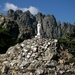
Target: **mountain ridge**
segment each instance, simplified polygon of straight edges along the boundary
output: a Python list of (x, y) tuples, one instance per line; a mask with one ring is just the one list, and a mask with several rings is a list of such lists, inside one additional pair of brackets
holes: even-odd
[[(8, 18), (17, 24), (17, 26), (18, 26), (16, 30), (17, 30), (18, 33), (15, 33), (11, 35), (14, 37), (16, 37), (14, 35), (17, 35), (16, 38), (26, 38), (24, 37), (30, 38), (34, 37), (37, 33), (37, 22), (40, 21), (41, 23), (41, 34), (43, 38), (58, 38), (65, 37), (65, 34), (68, 32), (72, 32), (73, 25), (67, 22), (63, 22), (62, 25), (60, 21), (57, 22), (55, 17), (53, 16), (55, 15), (52, 15), (48, 14), (50, 15), (45, 15), (40, 12), (39, 11), (36, 15), (32, 15), (29, 11), (23, 12), (21, 10), (17, 10), (15, 11), (11, 9), (9, 10), (8, 11), (6, 16), (4, 16), (5, 17), (2, 21), (1, 19), (0, 24), (2, 24), (3, 28), (5, 26), (7, 27), (7, 24), (5, 25), (5, 21), (6, 23), (5, 18), (7, 21)], [(12, 28), (12, 27), (10, 27), (10, 32)], [(11, 33), (14, 31), (12, 29), (12, 32)], [(3, 15), (2, 17), (0, 18), (3, 18)], [(2, 22), (3, 20), (3, 23), (1, 23)], [(12, 26), (12, 22), (11, 25)]]

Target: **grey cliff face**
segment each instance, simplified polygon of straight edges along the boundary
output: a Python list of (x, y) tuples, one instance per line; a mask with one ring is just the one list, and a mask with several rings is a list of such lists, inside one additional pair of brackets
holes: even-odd
[(43, 28), (45, 36), (45, 37), (49, 38), (53, 38), (56, 37), (55, 31), (56, 33), (57, 29), (57, 24), (55, 19), (53, 15), (48, 15), (44, 17), (43, 22)]
[(63, 22), (61, 25), (61, 32), (62, 30), (61, 34), (62, 32), (62, 37), (64, 37), (67, 31), (68, 32), (72, 32), (72, 30), (73, 26), (69, 23), (67, 23)]
[[(47, 38), (56, 38), (65, 37), (65, 34), (68, 32), (72, 32), (73, 25), (67, 22), (68, 23), (64, 22), (61, 24), (61, 23), (59, 20), (58, 23), (53, 15), (45, 15), (39, 12), (35, 15), (32, 15), (29, 11), (23, 12), (20, 10), (13, 11), (11, 8), (7, 13), (7, 18), (8, 18), (12, 19), (15, 23), (16, 22), (17, 25), (16, 25), (18, 28), (18, 32), (20, 33), (16, 33), (17, 37), (20, 38), (24, 38), (27, 36), (25, 35), (29, 35), (26, 37), (32, 38), (30, 37), (34, 37), (37, 33), (37, 22), (40, 21), (41, 23), (41, 33), (42, 37)], [(0, 24), (3, 24), (4, 27), (4, 20), (2, 19), (0, 19), (2, 23)]]

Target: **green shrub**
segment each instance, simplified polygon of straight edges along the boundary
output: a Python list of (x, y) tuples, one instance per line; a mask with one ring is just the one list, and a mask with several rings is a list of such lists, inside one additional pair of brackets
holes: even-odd
[(71, 63), (73, 63), (74, 62), (75, 64), (75, 58), (70, 58), (68, 62)]
[(9, 36), (9, 29), (5, 28), (2, 28), (0, 24), (0, 54), (2, 54), (6, 52), (9, 47), (15, 44), (15, 40), (17, 39), (12, 38), (10, 34)]

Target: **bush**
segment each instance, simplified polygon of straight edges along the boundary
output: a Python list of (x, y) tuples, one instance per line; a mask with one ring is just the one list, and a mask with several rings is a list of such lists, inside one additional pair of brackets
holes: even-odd
[(5, 28), (2, 28), (0, 24), (0, 54), (2, 54), (6, 52), (9, 47), (15, 44), (15, 40), (17, 39), (12, 38), (10, 34), (9, 36), (9, 29)]
[(68, 62), (71, 63), (73, 63), (74, 62), (75, 64), (75, 58), (70, 58)]

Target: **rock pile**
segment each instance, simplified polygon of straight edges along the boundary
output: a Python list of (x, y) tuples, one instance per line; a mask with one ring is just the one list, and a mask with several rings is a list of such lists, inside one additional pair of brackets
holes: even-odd
[[(58, 49), (57, 51), (58, 47), (58, 40), (56, 39), (48, 39), (48, 40), (43, 38), (41, 39), (33, 38), (31, 39), (25, 40), (21, 43), (11, 47), (7, 50), (6, 54), (0, 55), (0, 75), (46, 75), (46, 74), (48, 75), (54, 73), (54, 75), (57, 75), (58, 71), (61, 75), (62, 74), (64, 73), (64, 69), (63, 65), (58, 65), (58, 61), (54, 60), (52, 60), (53, 57), (57, 55), (61, 55), (57, 53)], [(70, 72), (71, 70), (71, 68), (67, 69), (69, 68), (65, 66), (66, 71)], [(74, 72), (75, 72), (74, 69), (71, 71)], [(73, 68), (72, 66), (71, 64), (72, 69)]]

